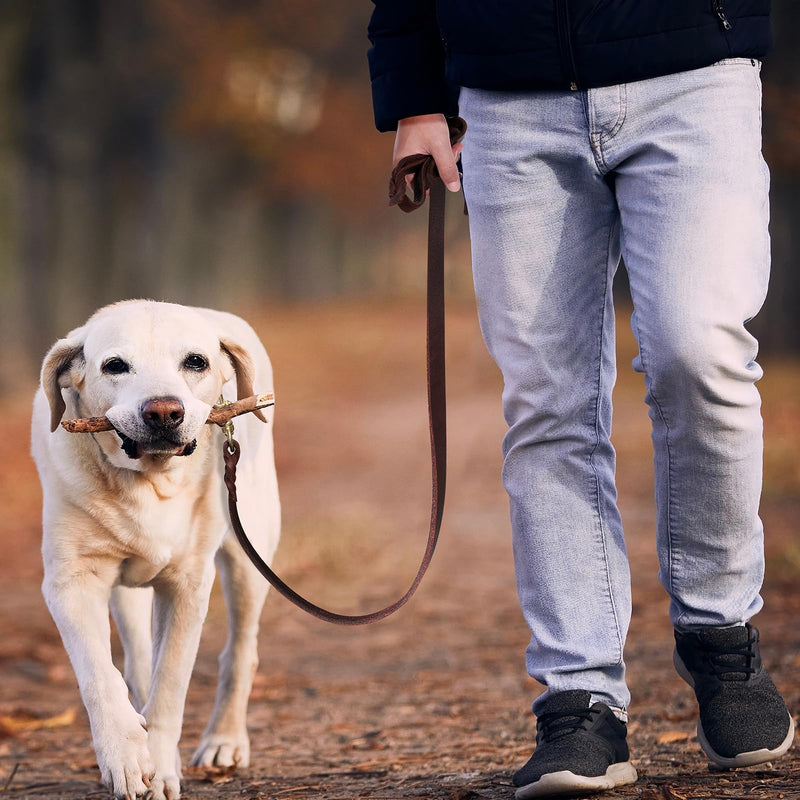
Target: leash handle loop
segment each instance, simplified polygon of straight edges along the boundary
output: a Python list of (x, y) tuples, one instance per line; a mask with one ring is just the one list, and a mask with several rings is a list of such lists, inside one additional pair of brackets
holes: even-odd
[[(435, 184), (439, 177), (434, 158), (430, 155), (424, 154), (412, 154), (401, 159), (393, 169), (389, 183), (389, 204), (398, 206), (403, 212), (410, 213), (423, 205), (429, 189)], [(462, 140), (466, 132), (467, 124), (460, 116), (447, 119), (448, 124), (451, 146)], [(410, 186), (412, 191), (412, 197), (407, 194), (408, 185), (407, 176), (411, 176)]]

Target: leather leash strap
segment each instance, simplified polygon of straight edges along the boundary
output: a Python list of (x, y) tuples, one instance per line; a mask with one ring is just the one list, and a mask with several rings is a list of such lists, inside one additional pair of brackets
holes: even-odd
[[(427, 319), (426, 349), (427, 353), (427, 381), (432, 471), (432, 499), (429, 534), (425, 551), (416, 575), (409, 589), (400, 599), (378, 611), (359, 615), (347, 615), (333, 612), (316, 605), (300, 595), (278, 577), (260, 556), (245, 533), (238, 514), (235, 480), (240, 451), (238, 441), (224, 442), (225, 479), (229, 500), (229, 513), (234, 532), (243, 549), (258, 570), (279, 593), (303, 610), (324, 621), (347, 626), (367, 624), (383, 619), (402, 607), (416, 591), (432, 559), (438, 538), (442, 519), (446, 477), (446, 417), (444, 291), (444, 248), (445, 188), (438, 175), (433, 157), (419, 154), (406, 157), (399, 162), (393, 171), (389, 184), (390, 205), (398, 205), (404, 212), (411, 212), (423, 204), (428, 193), (430, 198), (428, 234)], [(460, 141), (466, 130), (466, 123), (458, 117), (449, 121), (452, 144)], [(413, 199), (406, 195), (406, 175), (412, 175)]]

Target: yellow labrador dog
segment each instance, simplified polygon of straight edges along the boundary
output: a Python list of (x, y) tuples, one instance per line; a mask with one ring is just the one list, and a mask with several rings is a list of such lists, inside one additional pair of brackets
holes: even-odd
[[(267, 588), (230, 533), (222, 478), (222, 434), (216, 426), (203, 424), (221, 393), (228, 399), (273, 391), (272, 370), (264, 348), (250, 326), (232, 314), (151, 301), (128, 301), (103, 308), (52, 347), (44, 361), (33, 413), (33, 452), (43, 487), (43, 593), (72, 663), (88, 714), (101, 777), (117, 798), (178, 799), (181, 768), (178, 749), (185, 699), (216, 568), (225, 594), (230, 628), (221, 661), (214, 712), (191, 762), (198, 765), (247, 765), (250, 757), (245, 712), (257, 661), (257, 630)], [(238, 476), (240, 514), (265, 560), (270, 560), (279, 539), (280, 513), (271, 425), (248, 416), (237, 419), (237, 438), (243, 447)], [(62, 418), (107, 416), (116, 430), (92, 434), (68, 434), (59, 424)], [(111, 661), (109, 607), (124, 647), (124, 678)]]

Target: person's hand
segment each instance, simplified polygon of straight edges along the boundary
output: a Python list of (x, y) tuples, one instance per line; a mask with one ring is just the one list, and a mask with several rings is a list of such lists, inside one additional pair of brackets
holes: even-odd
[[(399, 120), (395, 142), (392, 165), (396, 166), (401, 159), (409, 155), (422, 154), (433, 156), (441, 179), (450, 191), (456, 192), (460, 191), (460, 178), (456, 162), (463, 146), (461, 142), (451, 146), (448, 125), (442, 113), (409, 117)], [(407, 180), (411, 181), (411, 176), (407, 176)]]

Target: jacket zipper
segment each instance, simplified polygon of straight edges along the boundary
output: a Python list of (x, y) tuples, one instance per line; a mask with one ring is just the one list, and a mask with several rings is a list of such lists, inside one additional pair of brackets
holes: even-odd
[(722, 27), (726, 31), (731, 31), (733, 26), (725, 13), (724, 4), (724, 0), (713, 0), (713, 9)]
[[(569, 81), (569, 87), (571, 91), (577, 91), (579, 87), (577, 72), (572, 45), (569, 18), (568, 0), (555, 0), (557, 33), (562, 56), (562, 62)], [(716, 3), (722, 0), (715, 0)]]

